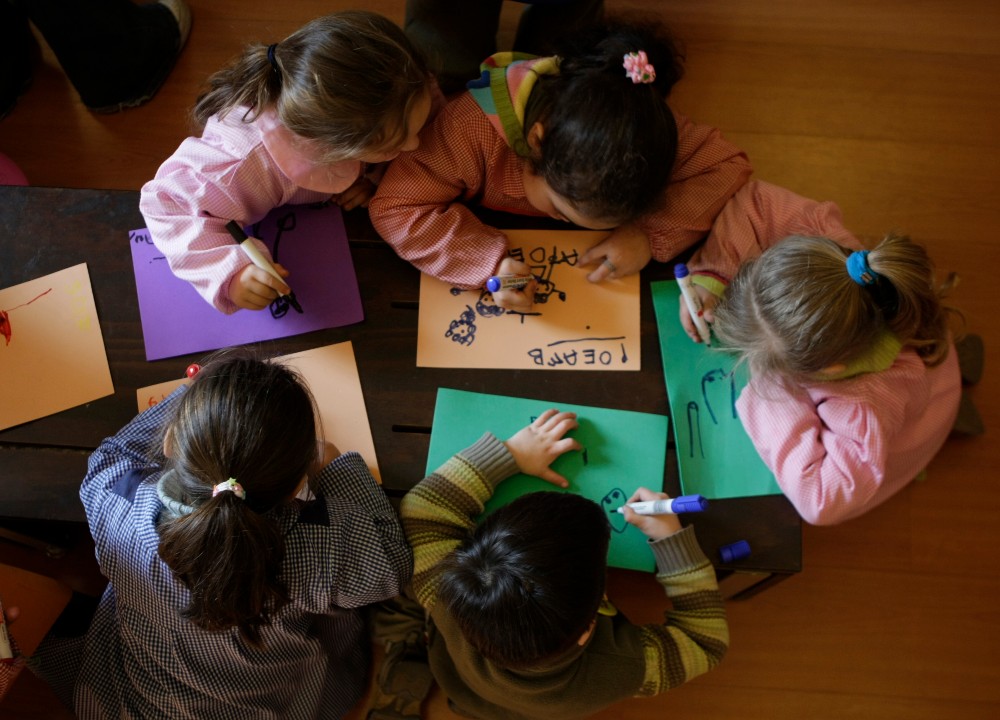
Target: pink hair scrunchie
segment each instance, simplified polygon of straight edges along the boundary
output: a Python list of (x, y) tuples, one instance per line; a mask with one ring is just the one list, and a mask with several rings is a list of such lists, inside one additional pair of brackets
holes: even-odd
[(626, 76), (630, 78), (634, 84), (642, 84), (652, 83), (655, 79), (655, 70), (653, 66), (649, 61), (645, 51), (641, 50), (625, 54), (623, 65), (626, 71)]

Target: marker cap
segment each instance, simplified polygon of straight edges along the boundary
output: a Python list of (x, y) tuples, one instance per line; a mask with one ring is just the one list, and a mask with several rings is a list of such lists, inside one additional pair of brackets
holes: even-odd
[(494, 293), (500, 291), (501, 287), (501, 279), (496, 276), (492, 276), (487, 280), (486, 285), (488, 292)]
[(674, 267), (674, 276), (678, 279), (686, 277), (690, 274), (686, 264), (682, 263), (677, 263)]
[(702, 496), (695, 494), (676, 497), (672, 501), (672, 506), (674, 513), (681, 513), (702, 512), (708, 509), (708, 500)]
[(719, 548), (719, 553), (721, 560), (725, 563), (731, 563), (749, 556), (751, 552), (750, 544), (745, 540), (742, 540), (723, 546)]

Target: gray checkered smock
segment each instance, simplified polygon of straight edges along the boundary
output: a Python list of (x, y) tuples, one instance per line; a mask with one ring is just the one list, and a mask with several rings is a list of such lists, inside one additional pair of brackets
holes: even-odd
[(412, 571), (412, 555), (392, 508), (358, 453), (344, 453), (323, 470), (315, 486), (316, 499), (276, 509), (270, 515), (284, 532), (285, 554), (282, 577), (292, 599), (261, 632), (268, 649), (259, 652), (244, 645), (235, 629), (221, 633), (205, 633), (180, 615), (189, 602), (189, 593), (157, 555), (157, 520), (162, 507), (155, 488), (162, 469), (156, 460), (157, 430), (168, 417), (177, 394), (141, 414), (115, 436), (104, 441), (91, 458), (81, 492), (100, 567), (110, 581), (85, 640), (81, 658), (65, 651), (56, 656), (42, 646), (39, 659), (50, 680), (61, 668), (64, 679), (74, 684), (74, 705), (80, 718), (339, 718), (352, 707), (366, 687), (370, 645), (358, 607), (397, 595)]

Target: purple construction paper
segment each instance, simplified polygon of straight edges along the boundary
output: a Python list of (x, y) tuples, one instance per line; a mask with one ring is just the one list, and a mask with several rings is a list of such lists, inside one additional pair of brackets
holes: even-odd
[(276, 208), (257, 224), (246, 228), (247, 233), (264, 241), (275, 259), (291, 272), (289, 280), (304, 313), (300, 314), (290, 307), (283, 316), (274, 317), (270, 309), (258, 311), (240, 310), (231, 315), (224, 314), (205, 301), (189, 283), (174, 276), (163, 255), (152, 243), (148, 229), (133, 230), (129, 234), (147, 361), (283, 337), (360, 322), (364, 317), (360, 294), (339, 206), (294, 205)]

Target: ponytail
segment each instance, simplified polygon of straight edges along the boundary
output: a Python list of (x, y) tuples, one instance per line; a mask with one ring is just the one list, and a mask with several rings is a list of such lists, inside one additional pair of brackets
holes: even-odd
[(280, 62), (275, 51), (274, 55), (278, 70), (273, 67), (268, 57), (268, 46), (257, 44), (247, 47), (233, 63), (212, 75), (208, 81), (208, 90), (199, 97), (192, 113), (198, 127), (204, 126), (213, 115), (225, 116), (232, 109), (243, 106), (250, 109), (243, 119), (249, 121), (255, 119), (260, 112), (275, 105), (281, 90)]
[[(290, 599), (280, 576), (285, 553), (280, 529), (268, 514), (289, 501), (317, 458), (317, 438), (313, 400), (297, 376), (285, 366), (231, 351), (203, 366), (179, 402), (175, 416), (167, 431), (168, 464), (161, 481), (181, 504), (193, 508), (189, 513), (161, 521), (159, 555), (190, 592), (190, 603), (184, 613), (195, 625), (213, 633), (236, 627), (241, 637), (252, 647), (263, 648), (261, 630)], [(214, 487), (229, 478), (241, 492), (213, 492)]]
[(278, 578), (284, 554), (283, 539), (274, 522), (247, 507), (244, 501), (230, 491), (208, 499), (192, 512), (161, 527), (160, 556), (171, 568), (176, 576), (190, 590), (191, 602), (183, 614), (204, 630), (218, 632), (236, 626), (242, 638), (253, 647), (262, 649), (261, 627), (269, 624), (271, 616), (288, 602), (287, 590)]

